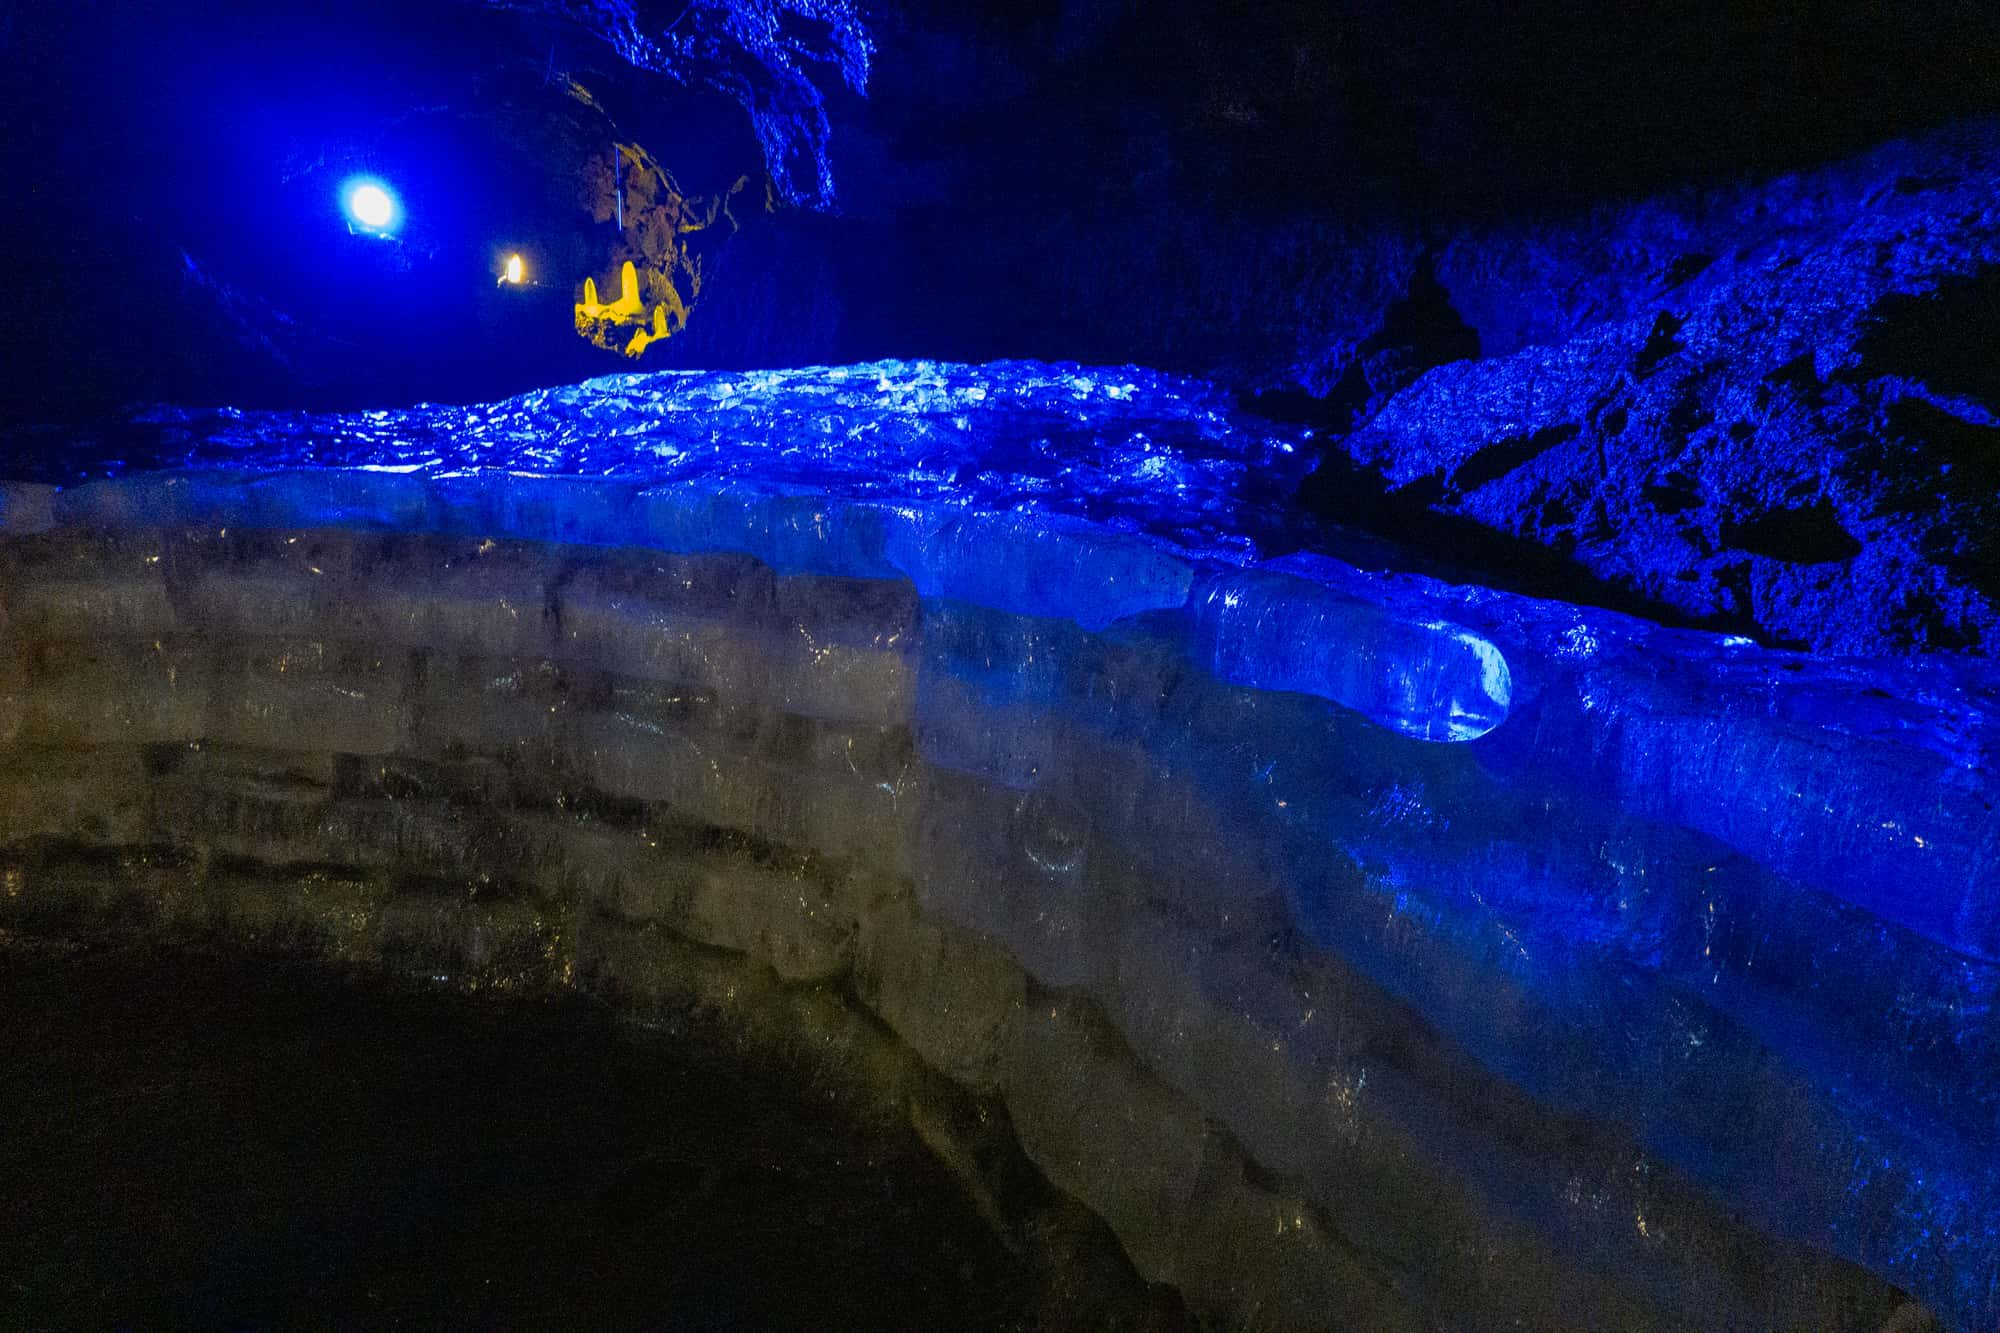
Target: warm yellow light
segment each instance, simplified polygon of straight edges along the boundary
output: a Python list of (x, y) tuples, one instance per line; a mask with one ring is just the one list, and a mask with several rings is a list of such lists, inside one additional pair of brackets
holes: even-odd
[(635, 263), (628, 261), (621, 266), (621, 293), (618, 299), (609, 306), (610, 318), (624, 324), (644, 320), (645, 310), (641, 297)]
[(514, 254), (507, 259), (504, 280), (511, 284), (519, 284), (523, 281), (524, 273), (524, 265), (521, 256)]

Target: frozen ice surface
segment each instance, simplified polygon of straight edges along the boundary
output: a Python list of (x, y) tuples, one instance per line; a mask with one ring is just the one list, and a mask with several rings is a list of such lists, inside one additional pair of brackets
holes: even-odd
[(1252, 512), (1287, 495), (1307, 469), (1297, 434), (1237, 416), (1219, 389), (1149, 371), (1019, 363), (971, 367), (924, 362), (884, 362), (870, 365), (756, 372), (670, 372), (609, 377), (476, 407), (431, 406), (350, 414), (262, 413), (164, 408), (58, 448), (40, 432), (18, 432), (0, 442), (0, 472), (11, 478), (69, 484), (96, 476), (190, 468), (268, 474), (294, 468), (367, 468), (382, 481), (382, 497), (398, 495), (395, 478), (478, 472), (628, 480), (644, 487), (687, 481), (717, 492), (738, 481), (775, 494), (797, 485), (835, 497), (990, 510), (1023, 509), (1133, 522), (1162, 534), (1229, 544), (1272, 521)]
[[(1014, 994), (983, 948), (1098, 1003), (1143, 1065), (1358, 1233), (1385, 1225), (1354, 1180), (1428, 1198), (1420, 1161), (1581, 1262), (1635, 1281), (1700, 1285), (1735, 1220), (1862, 1265), (1970, 1329), (2000, 1320), (2000, 669), (1973, 661), (1821, 659), (1385, 569), (1379, 553), (1296, 528), (1281, 504), (1306, 469), (1302, 437), (1237, 414), (1208, 386), (1132, 369), (886, 363), (782, 372), (624, 376), (485, 406), (334, 415), (160, 412), (61, 451), (23, 435), (1, 444), (0, 537), (0, 743), (74, 747), (201, 741), (356, 756), (549, 752), (614, 798), (663, 803), (704, 824), (877, 867), (913, 882), (922, 920), (829, 934), (825, 895), (691, 893), (695, 930), (805, 980), (860, 966), (865, 988), (922, 989), (911, 960), (867, 951), (892, 936), (935, 959), (981, 957), (979, 996)], [(896, 1009), (937, 1061), (982, 1085), (1020, 1053)], [(1599, 1127), (1564, 1151), (1531, 1146), (1543, 1114)], [(38, 643), (70, 644), (62, 673), (38, 675)], [(547, 684), (582, 669), (606, 674), (586, 692)]]
[[(1264, 547), (1298, 544), (1282, 502), (1307, 470), (1299, 435), (1237, 414), (1214, 387), (1148, 372), (1009, 363), (980, 367), (886, 361), (875, 365), (731, 374), (688, 372), (613, 377), (488, 405), (328, 415), (158, 411), (88, 445), (52, 453), (36, 438), (16, 437), (0, 455), (7, 473), (72, 483), (107, 474), (117, 482), (74, 485), (52, 501), (23, 491), (24, 520), (126, 524), (194, 522), (356, 526), (756, 556), (780, 572), (909, 578), (921, 594), (1102, 628), (1143, 611), (1184, 609), (1203, 562), (1252, 563)], [(1464, 740), (1485, 731), (1506, 712), (1506, 668), (1495, 650), (1459, 625), (1380, 613), (1288, 578), (1204, 595), (1214, 606), (1196, 618), (1226, 678), (1319, 694), (1425, 739)], [(1381, 649), (1295, 649), (1278, 587), (1292, 586), (1320, 641), (1355, 644), (1379, 635)]]

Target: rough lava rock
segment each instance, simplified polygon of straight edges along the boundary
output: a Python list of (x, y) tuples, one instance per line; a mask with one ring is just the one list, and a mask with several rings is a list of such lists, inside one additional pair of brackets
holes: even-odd
[(1838, 654), (1947, 649), (1992, 655), (2000, 641), (2000, 374), (1990, 354), (2000, 335), (2000, 139), (1990, 126), (1884, 148), (1856, 161), (1703, 200), (1629, 207), (1510, 235), (1463, 235), (1444, 249), (1438, 278), (1489, 354), (1433, 368), (1328, 448), (1329, 463), (1306, 489), (1317, 507), (1342, 514), (1372, 481), (1407, 514), (1446, 515), (1560, 555), (1609, 586), (1687, 621), (1746, 629), (1776, 643)]

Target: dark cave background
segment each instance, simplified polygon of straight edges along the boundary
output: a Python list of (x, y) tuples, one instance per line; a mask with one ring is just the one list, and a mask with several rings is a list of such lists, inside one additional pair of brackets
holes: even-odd
[[(1207, 0), (1141, 6), (1128, 0), (916, 1), (866, 11), (880, 46), (867, 96), (833, 92), (835, 212), (788, 211), (748, 237), (682, 344), (648, 362), (771, 364), (909, 356), (1127, 361), (1283, 383), (1311, 326), (1339, 319), (1308, 301), (1310, 280), (1369, 245), (1438, 243), (1454, 226), (1562, 216), (1593, 205), (1757, 179), (2000, 106), (2000, 10), (1950, 3), (1484, 4), (1444, 0), (1394, 6)], [(19, 8), (0, 28), (8, 181), (7, 410), (37, 419), (151, 399), (358, 406), (489, 396), (625, 365), (572, 346), (565, 320), (491, 302), (483, 249), (528, 237), (553, 306), (566, 304), (592, 256), (574, 185), (581, 154), (609, 131), (549, 84), (551, 72), (573, 73), (689, 187), (705, 194), (762, 165), (743, 114), (723, 97), (638, 70), (563, 17), (450, 3), (266, 5), (103, 1)], [(372, 166), (409, 194), (413, 233), (393, 249), (347, 236), (330, 196), (344, 163)]]
[[(746, 207), (714, 242), (688, 328), (633, 362), (577, 338), (569, 309), (586, 272), (605, 282), (620, 237), (579, 202), (587, 161), (617, 139), (643, 145), (693, 198), (767, 171), (744, 101), (780, 118), (805, 114), (744, 75), (737, 96), (635, 67), (602, 38), (613, 3), (93, 3), (29, 5), (0, 20), (0, 161), (10, 182), (0, 419), (83, 424), (158, 402), (325, 409), (475, 400), (628, 369), (789, 365), (898, 357), (1133, 363), (1216, 378), (1261, 412), (1320, 430), (1325, 462), (1299, 500), (1328, 517), (1445, 553), (1488, 580), (1827, 651), (1991, 650), (2000, 637), (1993, 517), (2000, 514), (2000, 377), (1967, 350), (2000, 335), (1992, 195), (2000, 8), (1945, 0), (1613, 5), (1428, 0), (1394, 7), (1292, 0), (1054, 0), (870, 4), (861, 11), (877, 45), (864, 95), (820, 70), (836, 198), (830, 207)], [(402, 191), (410, 224), (396, 245), (346, 231), (336, 185), (360, 169)], [(633, 11), (662, 32), (757, 6), (706, 0)], [(497, 255), (524, 250), (537, 286), (497, 287)]]

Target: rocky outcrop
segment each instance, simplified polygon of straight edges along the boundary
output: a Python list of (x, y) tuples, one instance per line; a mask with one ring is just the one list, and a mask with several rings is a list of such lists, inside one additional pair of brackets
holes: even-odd
[(1305, 494), (1324, 513), (1355, 515), (1360, 496), (1377, 487), (1406, 530), (1442, 515), (1561, 558), (1601, 585), (1675, 618), (1750, 631), (1773, 642), (1839, 654), (1928, 649), (2000, 653), (2000, 383), (1986, 351), (2000, 342), (2000, 151), (1992, 132), (1969, 130), (1720, 198), (1605, 212), (1558, 227), (1457, 237), (1441, 257), (1439, 279), (1489, 355), (1433, 369), (1325, 449), (1331, 464)]
[[(641, 145), (614, 142), (607, 153), (592, 155), (582, 166), (579, 201), (595, 225), (615, 224), (617, 237), (610, 260), (618, 272), (618, 296), (608, 303), (600, 301), (594, 276), (582, 279), (582, 297), (575, 306), (575, 329), (593, 345), (634, 358), (685, 328), (703, 288), (706, 273), (739, 224), (733, 207), (751, 185), (750, 177), (741, 175), (725, 193), (698, 198), (689, 196), (674, 177)], [(579, 87), (577, 95), (596, 106)]]

